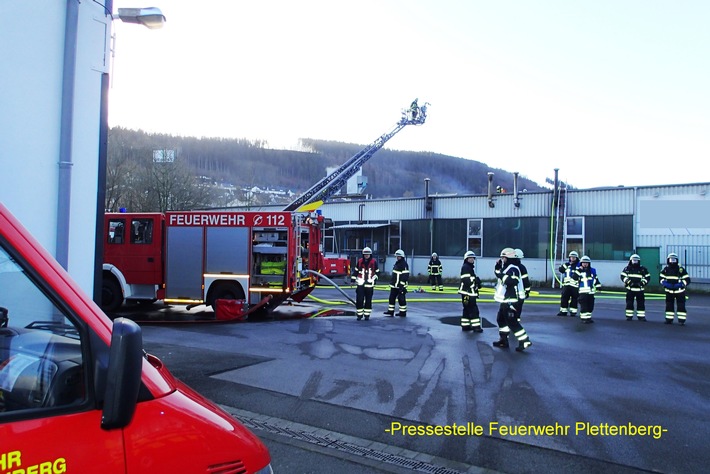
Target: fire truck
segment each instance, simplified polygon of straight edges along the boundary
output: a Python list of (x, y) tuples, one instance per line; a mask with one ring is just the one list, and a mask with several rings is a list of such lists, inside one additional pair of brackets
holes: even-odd
[(322, 266), (321, 244), (323, 217), (314, 212), (258, 212), (181, 211), (161, 213), (106, 213), (104, 219), (105, 234), (102, 297), (104, 310), (114, 311), (126, 301), (139, 303), (161, 300), (169, 304), (197, 305), (204, 304), (216, 307), (216, 301), (222, 299), (243, 301), (251, 307), (274, 308), (289, 298), (299, 302), (312, 291), (317, 278), (314, 274), (304, 275), (304, 269), (319, 270)]
[(119, 317), (112, 322), (12, 215), (0, 203), (0, 374), (0, 473), (80, 473), (131, 474), (232, 472), (266, 474), (272, 472), (268, 449), (257, 437), (227, 413), (175, 378), (158, 358), (143, 351), (141, 328), (133, 321)]
[(140, 303), (162, 300), (169, 304), (183, 304), (189, 307), (205, 304), (217, 309), (217, 300), (243, 301), (249, 312), (263, 308), (269, 311), (289, 299), (300, 302), (311, 292), (321, 276), (349, 273), (349, 258), (325, 258), (323, 251), (324, 218), (317, 209), (326, 200), (331, 197), (391, 138), (408, 125), (422, 125), (426, 119), (426, 104), (402, 110), (402, 116), (393, 130), (381, 136), (280, 211), (266, 212), (197, 211), (174, 211), (163, 213), (106, 213), (104, 223), (104, 249), (102, 307), (109, 312), (116, 311), (125, 301)]

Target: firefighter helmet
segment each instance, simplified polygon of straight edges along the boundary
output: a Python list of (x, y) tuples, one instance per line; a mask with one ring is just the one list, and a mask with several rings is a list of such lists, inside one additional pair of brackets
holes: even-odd
[(676, 253), (672, 252), (668, 254), (667, 258), (667, 262), (672, 263), (671, 260), (675, 260), (676, 263), (678, 260), (678, 256)]
[(637, 261), (633, 263), (638, 263), (640, 260), (640, 256), (637, 254), (632, 254), (630, 257), (630, 261)]
[(500, 254), (500, 257), (515, 258), (516, 254), (515, 249), (511, 248), (508, 247), (503, 249)]
[(515, 256), (516, 258), (520, 259), (524, 258), (524, 254), (522, 250), (518, 248), (516, 248), (515, 250), (514, 248)]
[(372, 251), (370, 247), (365, 247), (362, 252), (364, 256), (365, 255), (371, 255), (372, 253)]
[(580, 259), (580, 263), (591, 263), (591, 258), (585, 255)]
[(395, 256), (400, 257), (405, 257), (405, 253), (404, 252), (402, 249), (398, 249), (395, 253)]
[(433, 254), (432, 252), (432, 257), (436, 258), (437, 256), (438, 258), (438, 255), (435, 251)]
[(471, 258), (471, 257), (476, 258), (476, 256), (474, 252), (469, 250), (464, 255), (464, 259)]
[(579, 259), (579, 255), (578, 252), (574, 251), (571, 251), (568, 257), (574, 257), (578, 259)]

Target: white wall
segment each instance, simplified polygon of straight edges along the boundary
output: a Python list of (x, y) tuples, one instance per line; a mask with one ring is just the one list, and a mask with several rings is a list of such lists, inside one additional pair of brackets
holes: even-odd
[[(0, 87), (0, 199), (10, 210), (52, 254), (56, 256), (57, 210), (65, 24), (67, 1), (1, 0), (0, 6)], [(102, 72), (107, 72), (108, 55), (106, 51), (110, 34), (110, 18), (106, 17), (104, 8), (98, 3), (69, 0), (78, 5), (79, 17), (72, 139), (71, 194), (68, 269), (73, 278), (91, 295), (93, 290), (96, 212), (98, 185), (99, 121)]]

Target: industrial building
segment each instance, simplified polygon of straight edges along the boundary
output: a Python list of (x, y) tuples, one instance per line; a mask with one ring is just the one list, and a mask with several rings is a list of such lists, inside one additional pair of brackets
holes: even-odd
[(502, 247), (521, 248), (525, 254), (524, 262), (535, 285), (543, 287), (556, 287), (557, 268), (572, 249), (590, 257), (602, 284), (607, 288), (622, 287), (619, 274), (632, 254), (637, 253), (652, 275), (651, 283), (657, 285), (659, 273), (669, 252), (676, 252), (691, 276), (693, 290), (710, 289), (710, 201), (707, 197), (710, 183), (658, 186), (571, 189), (556, 181), (552, 190), (540, 192), (517, 192), (517, 184), (512, 192), (492, 193), (490, 183), (488, 195), (429, 196), (427, 183), (423, 197), (394, 199), (338, 200), (327, 202), (319, 209), (330, 224), (326, 233), (325, 254), (331, 256), (357, 256), (365, 245), (371, 247), (381, 263), (380, 268), (385, 271), (392, 267), (395, 249), (402, 248), (407, 255), (412, 275), (425, 275), (431, 252), (437, 252), (444, 265), (444, 278), (458, 279), (463, 254), (469, 249), (477, 254), (477, 271), (483, 280), (494, 280), (493, 269)]

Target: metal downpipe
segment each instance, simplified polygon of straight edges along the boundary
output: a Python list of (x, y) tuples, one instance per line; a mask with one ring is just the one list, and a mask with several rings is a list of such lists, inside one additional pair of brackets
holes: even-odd
[(68, 270), (69, 235), (71, 208), (71, 169), (73, 165), (72, 158), (72, 140), (74, 124), (74, 102), (78, 30), (79, 5), (77, 0), (67, 0), (64, 47), (62, 82), (61, 117), (60, 128), (57, 210), (57, 224), (55, 258), (64, 269)]

